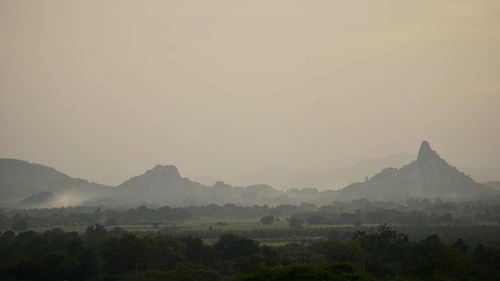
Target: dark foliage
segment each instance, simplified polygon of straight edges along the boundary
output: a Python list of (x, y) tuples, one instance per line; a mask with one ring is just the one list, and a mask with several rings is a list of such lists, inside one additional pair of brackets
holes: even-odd
[(213, 245), (207, 245), (201, 239), (190, 236), (178, 237), (157, 233), (129, 233), (117, 228), (108, 230), (99, 224), (88, 228), (86, 233), (66, 232), (56, 229), (40, 233), (30, 231), (18, 233), (7, 231), (0, 234), (0, 280), (200, 280), (369, 280), (476, 280), (487, 281), (500, 279), (500, 249), (479, 244), (471, 249), (462, 239), (447, 245), (438, 236), (433, 235), (419, 241), (410, 241), (406, 235), (384, 225), (374, 229), (356, 232), (351, 240), (338, 241), (326, 240), (304, 243), (294, 243), (274, 248), (260, 245), (253, 240), (232, 234), (225, 234)]

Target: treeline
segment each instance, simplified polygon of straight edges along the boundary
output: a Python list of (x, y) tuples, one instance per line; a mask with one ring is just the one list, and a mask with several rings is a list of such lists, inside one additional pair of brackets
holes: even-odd
[(500, 249), (480, 244), (472, 247), (460, 239), (450, 244), (445, 243), (435, 234), (419, 241), (410, 241), (406, 235), (383, 225), (375, 229), (355, 232), (352, 239), (344, 241), (325, 240), (295, 243), (279, 247), (268, 247), (246, 238), (232, 234), (225, 234), (211, 246), (194, 237), (178, 237), (157, 233), (129, 233), (117, 228), (108, 231), (102, 225), (90, 226), (85, 233), (67, 232), (56, 229), (40, 233), (30, 231), (18, 233), (7, 231), (0, 234), (0, 280), (10, 281), (21, 280), (152, 280), (285, 280), (289, 281), (298, 280), (400, 280), (436, 280), (487, 281), (500, 279)]
[(294, 214), (315, 209), (314, 205), (304, 204), (299, 206), (291, 205), (282, 205), (272, 208), (265, 206), (238, 206), (234, 204), (226, 204), (221, 206), (213, 204), (205, 206), (196, 206), (177, 208), (173, 208), (166, 206), (156, 208), (141, 206), (135, 208), (123, 209), (113, 209), (109, 208), (105, 209), (101, 207), (94, 208), (84, 207), (41, 209), (9, 209), (0, 211), (0, 228), (9, 229), (15, 223), (19, 221), (24, 221), (31, 227), (72, 226), (79, 225), (102, 224), (108, 226), (113, 226), (127, 224), (148, 224), (178, 222), (192, 219), (207, 218), (215, 219), (238, 218), (261, 218), (262, 216), (271, 215), (278, 217), (288, 217)]
[(433, 225), (470, 225), (476, 223), (476, 216), (468, 217), (463, 216), (455, 217), (450, 213), (427, 213), (423, 211), (417, 211), (405, 212), (393, 209), (383, 209), (379, 210), (359, 210), (355, 213), (339, 212), (310, 212), (300, 213), (293, 216), (292, 220), (296, 221), (297, 225), (303, 224), (316, 225), (340, 225), (351, 224), (357, 226), (364, 224), (378, 224), (385, 223), (403, 225), (412, 225), (416, 226)]
[(330, 205), (322, 206), (316, 206), (311, 204), (291, 205), (280, 205), (275, 207), (261, 206), (238, 206), (234, 204), (198, 206), (172, 208), (168, 206), (158, 207), (151, 207), (143, 206), (126, 209), (112, 209), (100, 207), (85, 207), (23, 210), (17, 209), (0, 210), (0, 229), (8, 229), (18, 222), (23, 221), (30, 227), (45, 227), (102, 224), (109, 226), (129, 224), (155, 224), (175, 222), (204, 218), (218, 219), (237, 218), (252, 218), (259, 219), (265, 216), (284, 219), (294, 218), (298, 226), (302, 224), (319, 225), (356, 225), (389, 223), (389, 224), (422, 226), (429, 225), (453, 225), (498, 224), (500, 220), (500, 205), (495, 202), (467, 202), (457, 203), (423, 200), (408, 200), (405, 205), (389, 202), (372, 202), (364, 200), (357, 200), (350, 203), (335, 202)]
[[(279, 241), (294, 242), (307, 241), (315, 239), (327, 239), (339, 241), (350, 241), (357, 231), (361, 231), (371, 228), (366, 226), (358, 227), (341, 227), (333, 226), (329, 227), (275, 228), (239, 230), (230, 228), (227, 230), (214, 227), (211, 229), (181, 229), (175, 227), (163, 227), (158, 229), (158, 232), (175, 236), (194, 236), (209, 240), (219, 239), (223, 235), (229, 233), (235, 234), (252, 239), (263, 241)], [(438, 234), (442, 240), (448, 243), (454, 242), (458, 239), (462, 239), (472, 246), (482, 243), (493, 246), (500, 246), (500, 226), (476, 225), (478, 226), (391, 226), (396, 230), (407, 233), (409, 238), (413, 241), (417, 241), (425, 238), (431, 234)]]

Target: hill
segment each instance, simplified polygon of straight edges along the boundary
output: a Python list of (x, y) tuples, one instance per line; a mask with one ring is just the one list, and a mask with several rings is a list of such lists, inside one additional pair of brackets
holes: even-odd
[(493, 189), (500, 191), (500, 181), (492, 181), (488, 182), (485, 182), (484, 185), (486, 185), (492, 188)]
[[(70, 204), (83, 200), (97, 191), (104, 190), (105, 186), (100, 184), (92, 183), (86, 180), (71, 177), (53, 168), (47, 166), (14, 159), (0, 158), (0, 206), (14, 206), (20, 202), (25, 207), (30, 207), (29, 202), (36, 202), (37, 205), (42, 204), (41, 199), (48, 199), (57, 206), (57, 199), (47, 194), (51, 194), (59, 196), (66, 194), (66, 201)], [(41, 193), (42, 195), (34, 196)]]
[[(294, 188), (282, 191), (265, 184), (243, 186), (233, 186), (218, 180), (214, 185), (205, 185), (182, 176), (174, 165), (158, 165), (140, 175), (132, 177), (118, 186), (113, 188), (81, 179), (71, 177), (50, 167), (13, 159), (0, 159), (0, 207), (21, 207), (25, 208), (69, 206), (80, 205), (129, 206), (146, 204), (161, 206), (165, 205), (176, 206), (220, 204), (236, 204), (246, 206), (258, 205), (299, 204), (303, 202), (318, 204), (329, 204), (333, 201), (348, 201), (358, 199), (397, 201), (404, 201), (411, 198), (419, 198), (453, 200), (472, 200), (482, 198), (500, 198), (497, 183), (480, 184), (443, 160), (436, 151), (432, 150), (428, 142), (424, 141), (421, 145), (417, 159), (399, 168), (386, 168), (362, 182), (353, 183), (338, 191), (329, 190), (319, 191), (314, 188)], [(332, 180), (339, 174), (362, 178), (386, 160), (375, 159), (371, 161), (364, 161), (350, 168), (332, 175)], [(398, 161), (408, 157), (398, 156)], [(359, 171), (366, 171), (363, 177)]]
[(117, 198), (122, 202), (135, 202), (139, 201), (157, 204), (167, 204), (175, 206), (183, 205), (222, 204), (230, 203), (246, 205), (263, 204), (275, 202), (279, 197), (284, 195), (284, 192), (275, 189), (267, 185), (253, 185), (245, 187), (237, 187), (229, 185), (221, 181), (209, 186), (196, 182), (181, 176), (176, 167), (172, 165), (158, 165), (153, 168), (138, 176), (133, 177), (118, 186), (115, 190), (113, 198)]
[(432, 150), (428, 142), (424, 141), (421, 145), (416, 160), (400, 168), (387, 168), (364, 182), (351, 184), (339, 191), (337, 195), (340, 199), (347, 200), (364, 198), (374, 200), (404, 200), (410, 198), (437, 198), (449, 200), (469, 200), (476, 199), (487, 196), (496, 196), (497, 194), (494, 190), (484, 184), (480, 184), (443, 160), (436, 151)]
[(227, 179), (230, 182), (243, 185), (249, 185), (257, 182), (261, 182), (269, 184), (281, 190), (293, 188), (302, 188), (313, 187), (322, 190), (337, 190), (353, 182), (364, 180), (367, 175), (372, 175), (378, 172), (385, 167), (400, 167), (415, 159), (415, 155), (404, 153), (396, 153), (384, 157), (363, 159), (352, 165), (336, 169), (330, 169), (322, 171), (317, 170), (293, 169), (282, 167), (243, 174)]

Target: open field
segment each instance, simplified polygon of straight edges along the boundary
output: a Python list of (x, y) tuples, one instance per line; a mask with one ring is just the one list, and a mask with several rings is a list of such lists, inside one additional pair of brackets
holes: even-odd
[[(250, 238), (268, 246), (280, 246), (295, 242), (299, 243), (306, 241), (321, 239), (333, 239), (337, 240), (350, 239), (355, 231), (368, 231), (378, 225), (365, 225), (356, 228), (351, 225), (342, 224), (322, 225), (306, 225), (301, 228), (291, 228), (284, 219), (268, 225), (263, 224), (257, 219), (196, 219), (179, 222), (172, 222), (160, 224), (131, 224), (111, 226), (107, 226), (108, 231), (116, 227), (131, 232), (158, 232), (178, 236), (187, 236), (191, 235), (202, 239), (208, 244), (214, 244), (223, 233), (233, 233)], [(489, 244), (495, 244), (500, 236), (500, 226), (483, 224), (481, 225), (457, 226), (403, 226), (393, 225), (392, 227), (408, 235), (410, 239), (417, 240), (436, 234), (446, 241), (452, 242), (461, 237), (471, 244), (480, 241)], [(64, 226), (58, 227), (67, 232), (75, 231), (80, 233), (85, 232), (87, 225)], [(58, 226), (50, 228), (46, 227), (29, 229), (38, 232), (42, 232)]]
[[(120, 225), (107, 226), (108, 230), (118, 226), (124, 230), (142, 232), (164, 230), (175, 232), (198, 231), (211, 231), (218, 232), (233, 231), (237, 232), (242, 231), (261, 231), (284, 230), (289, 229), (289, 223), (284, 219), (275, 222), (271, 224), (263, 224), (257, 219), (200, 219), (188, 220), (181, 222), (168, 222), (155, 225), (153, 224), (118, 224)], [(321, 225), (304, 225), (303, 229), (317, 229), (340, 228), (352, 228), (352, 225), (346, 224), (325, 224)], [(75, 226), (55, 226), (67, 231), (85, 232), (87, 226), (83, 225), (79, 225)], [(32, 228), (29, 230), (38, 231), (44, 231), (52, 228), (44, 227)], [(371, 224), (369, 225), (364, 225), (364, 227), (373, 227), (377, 224)]]

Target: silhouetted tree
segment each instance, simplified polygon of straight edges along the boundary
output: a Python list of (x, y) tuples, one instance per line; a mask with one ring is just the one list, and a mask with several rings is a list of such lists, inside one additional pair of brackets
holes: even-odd
[(302, 218), (296, 217), (291, 217), (289, 221), (289, 226), (292, 228), (302, 228), (304, 224), (304, 220)]
[(268, 225), (273, 223), (275, 220), (276, 219), (272, 216), (267, 215), (267, 216), (262, 217), (260, 220), (261, 223), (264, 224)]

